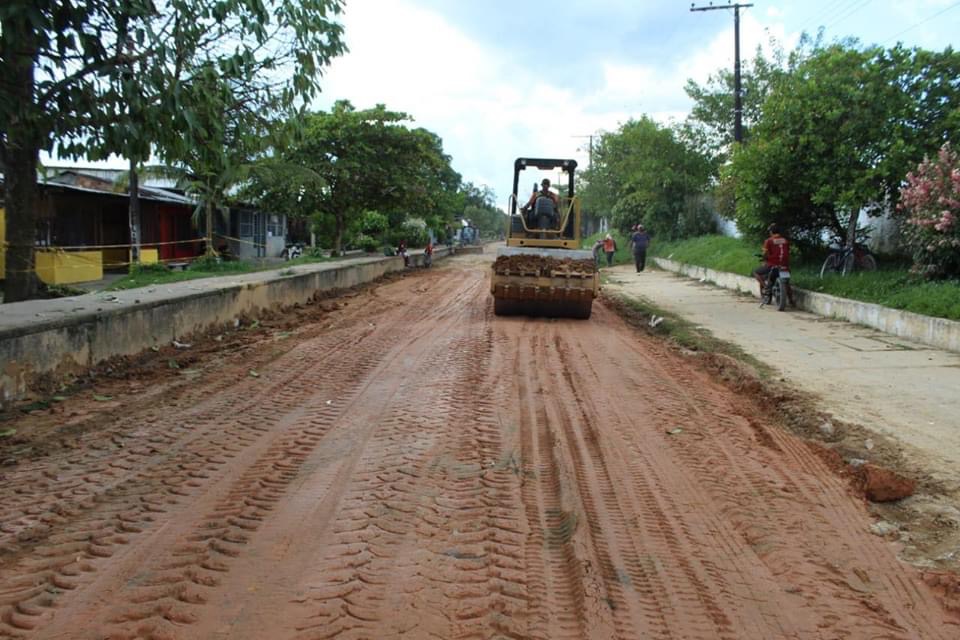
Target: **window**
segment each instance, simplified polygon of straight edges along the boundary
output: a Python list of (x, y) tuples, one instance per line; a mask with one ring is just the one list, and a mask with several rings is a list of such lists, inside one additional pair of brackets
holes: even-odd
[(248, 238), (253, 237), (254, 233), (253, 216), (252, 212), (248, 211), (242, 211), (240, 215), (239, 236), (242, 238)]
[(272, 214), (268, 216), (267, 230), (268, 232), (268, 237), (283, 237), (284, 225), (284, 219), (281, 215)]

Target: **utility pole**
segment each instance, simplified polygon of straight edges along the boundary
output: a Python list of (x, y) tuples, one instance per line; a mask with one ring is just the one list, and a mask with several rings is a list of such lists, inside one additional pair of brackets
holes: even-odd
[(725, 5), (714, 6), (711, 1), (708, 6), (698, 7), (692, 4), (690, 10), (692, 12), (717, 10), (722, 9), (733, 9), (735, 18), (735, 56), (734, 75), (735, 87), (734, 96), (735, 100), (734, 113), (735, 117), (734, 130), (734, 138), (737, 143), (742, 143), (742, 100), (741, 77), (740, 46), (740, 16), (739, 9), (753, 7), (753, 4), (729, 3)]

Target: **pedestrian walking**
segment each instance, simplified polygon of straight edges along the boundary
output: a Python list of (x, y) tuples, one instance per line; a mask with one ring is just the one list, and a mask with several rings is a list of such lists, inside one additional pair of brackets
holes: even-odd
[(607, 259), (607, 265), (608, 267), (612, 266), (614, 255), (617, 249), (616, 241), (608, 232), (603, 241), (603, 249)]
[(635, 230), (631, 237), (631, 245), (634, 256), (637, 273), (643, 272), (645, 266), (646, 254), (650, 239), (643, 225), (637, 224)]
[(602, 238), (598, 238), (595, 243), (592, 249), (593, 257), (595, 261), (596, 268), (599, 269), (601, 265), (601, 255), (603, 251), (603, 244), (604, 242)]

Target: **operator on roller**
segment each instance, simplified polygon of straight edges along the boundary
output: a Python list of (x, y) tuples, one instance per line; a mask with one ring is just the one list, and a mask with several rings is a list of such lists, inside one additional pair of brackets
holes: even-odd
[(532, 220), (535, 226), (541, 228), (548, 228), (555, 219), (559, 206), (559, 197), (549, 189), (551, 184), (549, 179), (543, 179), (541, 183), (541, 189), (533, 193), (527, 203), (522, 209), (525, 214), (533, 211)]

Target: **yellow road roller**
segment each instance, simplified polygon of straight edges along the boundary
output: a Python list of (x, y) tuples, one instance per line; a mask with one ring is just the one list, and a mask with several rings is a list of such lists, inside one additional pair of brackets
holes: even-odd
[[(505, 247), (499, 248), (493, 267), (491, 287), (496, 315), (519, 315), (589, 319), (593, 301), (599, 291), (599, 277), (592, 252), (581, 249), (581, 220), (580, 201), (575, 195), (574, 174), (578, 163), (571, 159), (518, 158), (514, 164), (513, 189), (510, 199)], [(526, 169), (560, 174), (565, 187), (556, 193), (548, 177), (536, 184), (529, 198), (520, 203), (518, 193), (521, 175)]]

